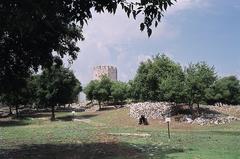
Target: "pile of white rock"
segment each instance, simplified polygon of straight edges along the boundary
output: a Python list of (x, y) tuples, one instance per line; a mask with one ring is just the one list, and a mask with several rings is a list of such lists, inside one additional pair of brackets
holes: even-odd
[(188, 123), (200, 125), (215, 125), (226, 124), (231, 123), (231, 122), (240, 120), (239, 118), (233, 116), (229, 116), (218, 114), (207, 114), (203, 115), (200, 115), (202, 116), (195, 118), (193, 121), (191, 116), (186, 116), (188, 115), (183, 116), (183, 117), (182, 121)]
[(164, 117), (170, 113), (172, 109), (173, 105), (172, 103), (162, 102), (145, 102), (141, 103), (132, 103), (125, 106), (130, 108), (130, 112), (129, 114), (132, 118), (136, 118), (137, 119), (141, 117), (141, 115), (143, 115), (148, 119), (164, 119)]
[[(163, 102), (140, 102), (138, 103), (133, 103), (126, 105), (125, 106), (125, 107), (129, 107), (130, 111), (129, 112), (130, 117), (137, 119), (138, 119), (143, 115), (148, 119), (159, 119), (160, 121), (164, 121), (165, 117), (169, 115), (172, 115), (177, 114), (176, 110), (173, 103)], [(204, 125), (214, 125), (225, 124), (230, 123), (234, 121), (240, 121), (240, 118), (238, 118), (229, 114), (230, 115), (225, 114), (221, 111), (216, 110), (215, 113), (205, 113), (196, 118), (193, 118), (192, 115), (186, 115), (180, 116), (177, 121), (191, 124)], [(176, 121), (176, 116), (171, 116), (171, 118), (175, 118)]]

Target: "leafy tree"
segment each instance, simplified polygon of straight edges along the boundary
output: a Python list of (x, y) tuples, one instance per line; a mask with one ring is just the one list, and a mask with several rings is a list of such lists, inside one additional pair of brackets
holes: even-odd
[(214, 83), (217, 77), (216, 76), (215, 70), (214, 67), (212, 67), (208, 66), (205, 62), (200, 62), (196, 64), (190, 64), (187, 69), (186, 67), (185, 74), (185, 85), (186, 97), (190, 107), (192, 110), (192, 107), (194, 103), (198, 105), (198, 108), (201, 102), (206, 101), (205, 94), (206, 90)]
[(37, 106), (36, 108), (38, 109), (38, 105), (36, 105), (37, 100), (38, 101), (37, 97), (38, 81), (40, 77), (40, 75), (36, 74), (35, 75), (31, 75), (30, 78), (27, 79), (27, 83), (28, 97), (27, 96), (28, 100), (28, 104)]
[(76, 59), (79, 49), (76, 45), (76, 41), (83, 40), (82, 32), (82, 28), (92, 17), (92, 12), (102, 13), (106, 11), (113, 14), (115, 13), (118, 6), (126, 13), (129, 18), (131, 16), (135, 19), (137, 15), (142, 14), (144, 19), (140, 26), (140, 30), (147, 30), (148, 36), (152, 34), (151, 25), (157, 26), (160, 21), (164, 11), (170, 6), (173, 5), (173, 0), (142, 0), (139, 2), (129, 2), (126, 0), (47, 0), (38, 1), (40, 0), (2, 0), (0, 3), (0, 60), (0, 84), (1, 82), (0, 92), (5, 92), (8, 85), (13, 83), (17, 80), (11, 77), (15, 76), (27, 78), (30, 74), (30, 70), (33, 70), (37, 71), (40, 66), (43, 68), (50, 68), (55, 63), (61, 63), (60, 59), (67, 55), (73, 60)]
[(128, 98), (128, 85), (126, 83), (117, 81), (115, 83), (114, 81), (111, 87), (111, 96), (114, 102), (115, 103), (122, 102)]
[(4, 94), (2, 94), (0, 98), (1, 104), (7, 105), (9, 108), (9, 115), (13, 115), (12, 110), (13, 103), (14, 104), (16, 104), (12, 102), (15, 100), (11, 100), (14, 98), (12, 94), (11, 96), (10, 92), (8, 95)]
[[(29, 79), (22, 76), (17, 76), (15, 73), (12, 77), (11, 75), (11, 80), (15, 79), (14, 80), (14, 82), (8, 85), (3, 92), (0, 93), (0, 102), (1, 102), (9, 107), (9, 114), (12, 115), (12, 107), (15, 107), (16, 113), (16, 117), (19, 117), (19, 106), (21, 105), (25, 105), (30, 103), (29, 98), (30, 100), (31, 93), (29, 90), (28, 81)], [(4, 85), (3, 87), (5, 87)]]
[[(130, 87), (131, 96), (136, 100), (141, 100), (145, 101), (148, 100), (152, 100), (157, 99), (155, 98), (153, 93), (156, 92), (157, 89), (157, 83), (156, 79), (151, 79), (147, 77), (151, 66), (151, 62), (150, 60), (144, 63), (141, 63), (137, 71), (137, 73), (134, 79), (135, 80), (129, 81)], [(156, 94), (158, 93), (154, 93)]]
[(90, 81), (88, 85), (84, 88), (83, 92), (85, 93), (87, 99), (91, 101), (92, 103), (94, 99), (94, 93), (93, 93), (95, 89), (96, 91), (98, 84), (99, 81), (93, 80), (94, 81)]
[(128, 84), (129, 86), (128, 93), (128, 97), (132, 99), (137, 100), (137, 101), (140, 100), (140, 94), (139, 93), (140, 89), (137, 85), (137, 82), (134, 80), (129, 80)]
[(112, 82), (110, 79), (105, 76), (103, 76), (100, 81), (96, 83), (97, 85), (96, 84), (96, 88), (93, 92), (94, 99), (98, 101), (99, 105), (99, 109), (101, 109), (101, 103), (103, 102), (110, 101), (111, 90)]
[(225, 77), (218, 80), (209, 88), (206, 91), (206, 97), (209, 104), (214, 104), (217, 102), (223, 103), (226, 104), (230, 104), (235, 105), (240, 104), (240, 83), (236, 76), (230, 76), (229, 77)]
[(0, 100), (1, 102), (9, 107), (9, 115), (10, 115), (14, 114), (12, 112), (12, 107), (15, 107), (16, 116), (18, 119), (19, 115), (19, 106), (21, 105), (25, 105), (29, 103), (29, 98), (31, 94), (30, 93), (27, 88), (28, 87), (21, 87), (23, 88), (13, 91), (6, 93), (8, 94), (3, 94), (1, 95)]
[(179, 65), (178, 67), (175, 71), (175, 75), (171, 76), (169, 76), (165, 79), (163, 79), (161, 84), (160, 85), (161, 90), (164, 102), (165, 101), (179, 103), (183, 103), (185, 102), (184, 98), (186, 94), (185, 95), (184, 88), (184, 79), (185, 77), (182, 69)]
[(57, 104), (62, 105), (72, 102), (75, 100), (79, 93), (82, 89), (80, 82), (77, 80), (72, 71), (71, 72), (68, 68), (58, 67), (55, 65), (50, 68), (52, 69), (47, 69), (43, 70), (42, 74), (39, 76), (36, 82), (37, 84), (37, 96), (36, 100), (37, 104), (43, 105), (47, 107), (51, 107), (52, 113), (52, 120), (56, 119), (55, 118), (55, 107)]
[(9, 95), (7, 96), (4, 94), (2, 94), (0, 98), (1, 104), (6, 105), (9, 107), (9, 115), (10, 115), (14, 114), (12, 112), (12, 103), (9, 102), (12, 101)]
[(136, 75), (133, 81), (130, 82), (130, 84), (133, 98), (145, 101), (149, 100), (154, 101), (164, 101), (177, 102), (175, 103), (181, 102), (182, 98), (181, 98), (183, 94), (182, 94), (184, 78), (184, 74), (182, 69), (181, 66), (173, 61), (165, 55), (158, 55), (152, 58), (152, 59), (140, 64)]
[(97, 100), (99, 105), (99, 109), (101, 109), (101, 103), (103, 102), (107, 102), (112, 100), (116, 103), (119, 102), (123, 102), (128, 96), (128, 89), (129, 89), (127, 84), (122, 82), (116, 81), (111, 81), (108, 77), (104, 76), (103, 76), (100, 81), (94, 80), (96, 81), (91, 81), (84, 89), (84, 93), (85, 93), (88, 100)]

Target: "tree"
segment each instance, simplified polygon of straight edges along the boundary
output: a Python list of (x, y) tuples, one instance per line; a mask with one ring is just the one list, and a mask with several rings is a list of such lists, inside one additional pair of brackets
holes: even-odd
[(140, 98), (139, 90), (140, 92), (140, 88), (137, 86), (137, 82), (134, 80), (129, 80), (128, 83), (129, 87), (128, 92), (128, 97), (131, 99), (138, 101), (142, 98)]
[(150, 71), (151, 62), (149, 59), (147, 62), (143, 63), (141, 63), (137, 71), (137, 73), (135, 77), (132, 81), (129, 82), (130, 86), (130, 90), (132, 98), (133, 98), (136, 100), (140, 100), (144, 101), (151, 100), (156, 100), (156, 97), (154, 96), (154, 92), (156, 92), (157, 86), (157, 81), (154, 79), (149, 78), (147, 77), (148, 75), (149, 69)]
[(103, 102), (110, 101), (111, 90), (112, 82), (108, 77), (104, 76), (103, 76), (99, 82), (97, 82), (96, 88), (93, 92), (94, 99), (96, 99), (98, 101), (99, 105), (99, 109), (101, 109), (101, 103)]
[(151, 28), (152, 24), (156, 27), (160, 21), (164, 11), (170, 6), (173, 5), (173, 0), (142, 0), (139, 2), (129, 2), (126, 0), (55, 0), (38, 1), (40, 0), (2, 0), (0, 3), (0, 60), (0, 84), (1, 82), (0, 92), (5, 92), (8, 85), (13, 83), (17, 80), (13, 76), (28, 78), (32, 70), (38, 71), (39, 67), (46, 68), (50, 68), (55, 63), (61, 63), (60, 59), (67, 55), (70, 57), (70, 61), (76, 59), (79, 49), (76, 45), (76, 41), (83, 40), (82, 32), (82, 28), (92, 17), (92, 12), (102, 13), (106, 11), (113, 14), (115, 13), (119, 5), (129, 18), (131, 16), (135, 19), (138, 14), (143, 14), (144, 19), (140, 26), (140, 31), (147, 30), (148, 36), (150, 36), (152, 32)]
[(229, 77), (225, 77), (218, 80), (209, 88), (206, 91), (206, 97), (209, 104), (214, 104), (218, 102), (225, 104), (230, 104), (235, 105), (240, 104), (240, 83), (236, 76), (230, 76)]
[(0, 100), (1, 102), (9, 107), (9, 115), (10, 115), (14, 114), (12, 112), (12, 107), (15, 107), (16, 116), (18, 119), (19, 115), (19, 106), (21, 105), (25, 105), (29, 103), (29, 98), (31, 95), (29, 91), (28, 92), (28, 88), (27, 86), (25, 87), (21, 87), (21, 89), (18, 89), (14, 91), (9, 92), (6, 94), (2, 94), (0, 98)]
[(163, 100), (165, 101), (172, 102), (176, 103), (176, 104), (180, 103), (184, 103), (185, 102), (184, 98), (186, 94), (185, 95), (184, 88), (184, 81), (185, 77), (183, 71), (181, 67), (178, 67), (175, 71), (175, 75), (171, 76), (169, 76), (165, 79), (163, 79), (161, 84), (160, 87), (162, 91)]
[(93, 93), (95, 89), (96, 91), (98, 84), (99, 81), (95, 80), (91, 80), (93, 81), (90, 81), (88, 85), (84, 88), (83, 92), (85, 93), (86, 97), (86, 98), (92, 102), (93, 102), (94, 98), (94, 93)]
[(55, 65), (49, 69), (45, 69), (38, 78), (36, 82), (37, 84), (37, 96), (36, 100), (37, 104), (43, 105), (46, 107), (51, 107), (52, 115), (51, 119), (54, 120), (55, 118), (55, 107), (57, 104), (62, 105), (72, 102), (75, 100), (79, 93), (82, 89), (80, 82), (77, 80), (72, 71), (71, 71), (67, 68), (59, 67)]
[(84, 93), (86, 94), (86, 98), (89, 100), (94, 101), (92, 100), (97, 100), (99, 105), (99, 109), (101, 109), (101, 103), (103, 102), (107, 102), (112, 101), (115, 103), (122, 102), (127, 99), (128, 95), (128, 89), (129, 89), (127, 84), (119, 81), (111, 81), (108, 77), (104, 76), (103, 76), (100, 81), (96, 80), (88, 82), (90, 83), (84, 88)]
[(114, 82), (113, 83), (111, 87), (111, 96), (114, 102), (115, 103), (122, 102), (128, 98), (128, 86), (127, 84), (123, 82), (116, 81)]
[(6, 96), (3, 94), (1, 94), (0, 99), (0, 104), (1, 106), (5, 106), (6, 104), (9, 108), (9, 115), (10, 115), (14, 114), (12, 112), (12, 105), (7, 105), (7, 104), (8, 99), (7, 101)]
[[(9, 107), (9, 114), (12, 115), (12, 107), (15, 107), (16, 112), (16, 116), (18, 119), (19, 115), (19, 106), (28, 104), (30, 102), (30, 98), (31, 94), (28, 83), (29, 78), (25, 78), (21, 76), (16, 76), (18, 75), (14, 74), (11, 77), (12, 81), (14, 79), (15, 81), (7, 86), (4, 91), (0, 93), (0, 101)], [(5, 87), (4, 85), (3, 87)]]
[(183, 86), (184, 78), (184, 74), (181, 66), (173, 61), (165, 55), (164, 54), (162, 55), (158, 54), (158, 55), (152, 58), (152, 59), (145, 62), (141, 63), (138, 69), (137, 74), (134, 79), (134, 80), (130, 82), (130, 84), (133, 98), (140, 100), (147, 101), (147, 100), (156, 101), (162, 101), (177, 102), (175, 103), (181, 102), (182, 98)]
[(28, 104), (32, 106), (38, 106), (36, 107), (38, 110), (39, 106), (37, 105), (36, 104), (38, 100), (37, 97), (38, 99), (37, 95), (38, 89), (38, 81), (40, 77), (40, 75), (38, 74), (33, 74), (35, 75), (31, 75), (30, 78), (27, 79), (27, 83), (28, 97), (27, 96), (28, 100)]
[(190, 64), (187, 69), (186, 67), (185, 74), (185, 85), (186, 97), (190, 107), (191, 110), (194, 103), (198, 105), (198, 109), (199, 108), (199, 104), (204, 101), (206, 101), (205, 94), (206, 90), (214, 83), (217, 77), (215, 71), (214, 67), (212, 67), (208, 66), (205, 62), (200, 62), (196, 64)]

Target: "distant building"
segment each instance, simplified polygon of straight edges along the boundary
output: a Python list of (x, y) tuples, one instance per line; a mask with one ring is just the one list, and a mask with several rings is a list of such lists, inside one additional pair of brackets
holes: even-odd
[(93, 80), (100, 80), (103, 75), (104, 77), (104, 75), (111, 79), (111, 80), (116, 81), (117, 81), (117, 68), (113, 66), (104, 66), (100, 65), (102, 66), (97, 66), (93, 68)]

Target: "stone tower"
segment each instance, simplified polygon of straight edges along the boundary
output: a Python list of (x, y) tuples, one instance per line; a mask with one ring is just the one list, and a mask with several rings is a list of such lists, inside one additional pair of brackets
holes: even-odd
[(117, 68), (113, 66), (107, 66), (99, 65), (101, 66), (97, 66), (93, 68), (93, 80), (100, 80), (103, 75), (104, 77), (104, 75), (111, 79), (111, 80), (116, 81), (117, 81)]

